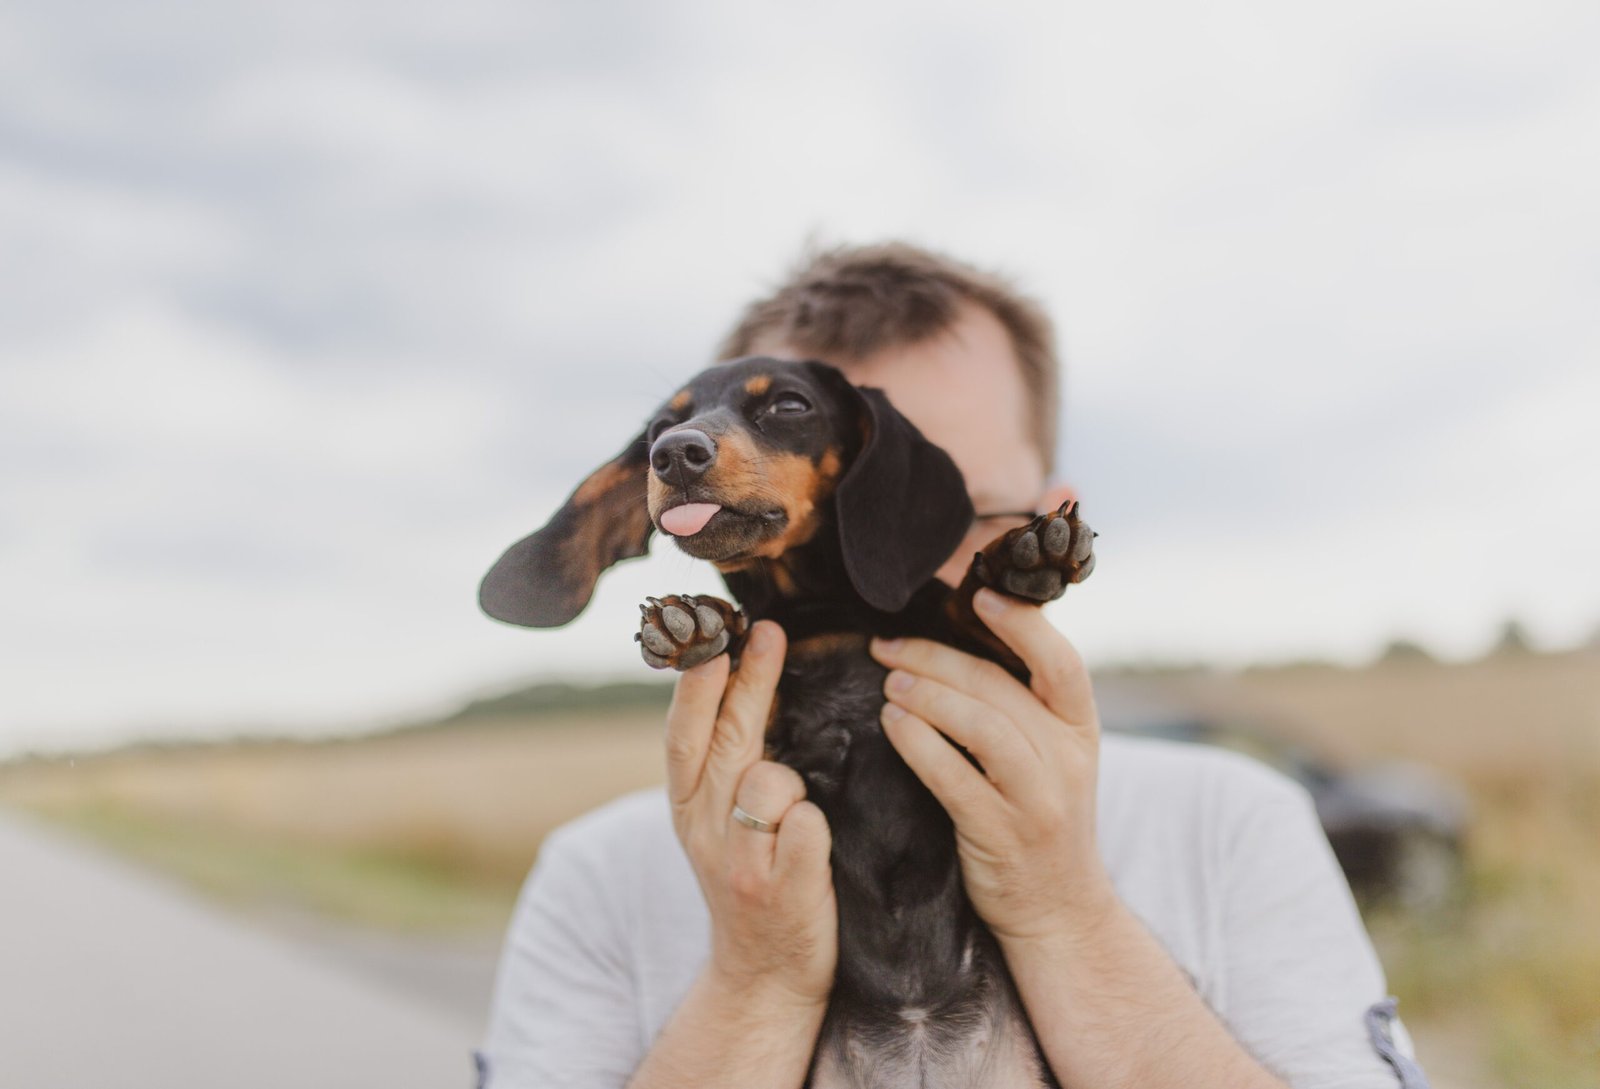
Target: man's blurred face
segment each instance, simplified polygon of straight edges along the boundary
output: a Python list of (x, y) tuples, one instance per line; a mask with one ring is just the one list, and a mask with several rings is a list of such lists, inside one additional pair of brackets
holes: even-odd
[[(860, 362), (836, 362), (854, 384), (882, 388), (893, 404), (931, 440), (946, 450), (964, 475), (969, 493), (979, 516), (995, 512), (1037, 511), (1060, 504), (1067, 490), (1055, 489), (1047, 496), (1043, 459), (1027, 434), (1028, 396), (1007, 330), (987, 309), (972, 303), (949, 329), (922, 343), (888, 348)], [(937, 577), (953, 586), (959, 583), (976, 552), (1004, 530), (1021, 524), (1022, 518), (979, 519)], [(756, 347), (759, 353), (790, 359), (815, 358), (780, 342)]]

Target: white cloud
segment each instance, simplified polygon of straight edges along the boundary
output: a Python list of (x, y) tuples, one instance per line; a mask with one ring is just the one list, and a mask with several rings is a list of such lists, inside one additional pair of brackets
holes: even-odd
[(1576, 640), (1600, 618), (1600, 590), (1583, 542), (1593, 540), (1594, 428), (1600, 161), (1589, 133), (1600, 99), (1593, 5), (1350, 4), (1316, 10), (1240, 0), (1204, 7), (1148, 3), (1090, 9), (1015, 3), (975, 9), (824, 4), (790, 15), (722, 2), (612, 9), (470, 3), (431, 13), (349, 1), (336, 4), (245, 4), (201, 20), (172, 6), (77, 20), (53, 8), (0, 14), (0, 441), (0, 649), (12, 674), (0, 695), (0, 747), (279, 721), (310, 728), (392, 714), (527, 671), (632, 671), (633, 602), (647, 592), (713, 586), (708, 574), (674, 552), (619, 570), (571, 632), (505, 631), (474, 614), (471, 587), (495, 551), (532, 527), (708, 350), (737, 306), (773, 279), (809, 230), (844, 239), (905, 235), (1015, 271), (1059, 316), (1070, 360), (1067, 459), (1105, 533), (1101, 572), (1059, 614), (1092, 657), (1363, 655), (1397, 632), (1470, 654), (1514, 611), (1548, 641)]

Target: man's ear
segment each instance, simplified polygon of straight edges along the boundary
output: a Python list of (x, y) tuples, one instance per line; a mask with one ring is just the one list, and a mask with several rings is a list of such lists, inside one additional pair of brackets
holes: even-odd
[(835, 500), (845, 568), (856, 591), (873, 609), (898, 613), (948, 559), (970, 529), (974, 514), (962, 474), (946, 452), (925, 438), (878, 389), (851, 387), (859, 399), (868, 431), (860, 451), (837, 488)]
[(557, 627), (574, 619), (588, 603), (601, 572), (620, 561), (645, 554), (654, 527), (647, 508), (648, 443), (642, 432), (617, 457), (590, 474), (542, 529), (512, 545), (484, 576), (478, 592), (481, 610), (499, 621), (529, 627)]

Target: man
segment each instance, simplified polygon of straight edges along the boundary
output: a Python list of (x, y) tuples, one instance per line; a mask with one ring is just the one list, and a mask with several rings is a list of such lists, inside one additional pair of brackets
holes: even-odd
[[(1122, 1087), (1386, 1087), (1424, 1085), (1384, 998), (1384, 978), (1305, 792), (1276, 773), (1221, 751), (1100, 736), (1089, 679), (1077, 652), (1035, 609), (984, 593), (977, 604), (988, 624), (1032, 669), (1031, 687), (980, 660), (928, 641), (874, 642), (873, 654), (889, 668), (883, 726), (891, 742), (954, 818), (966, 890), (998, 939), (1055, 1078), (1074, 1089)], [(796, 1087), (802, 1083), (826, 1004), (838, 947), (826, 823), (792, 770), (762, 759), (762, 735), (785, 651), (781, 629), (757, 623), (737, 676), (722, 656), (681, 675), (667, 721), (668, 788), (622, 799), (551, 834), (523, 893), (505, 947), (482, 1063), (487, 1087)], [(955, 585), (975, 550), (1018, 521), (984, 512), (1054, 509), (1071, 493), (1049, 483), (1055, 440), (1057, 369), (1048, 321), (1001, 280), (936, 254), (897, 244), (822, 253), (807, 260), (775, 294), (752, 305), (722, 348), (721, 358), (755, 354), (833, 362), (858, 384), (876, 386), (962, 469), (980, 519), (938, 576)], [(778, 828), (769, 835), (732, 820), (735, 805)], [(987, 771), (979, 774), (945, 738), (970, 748)]]

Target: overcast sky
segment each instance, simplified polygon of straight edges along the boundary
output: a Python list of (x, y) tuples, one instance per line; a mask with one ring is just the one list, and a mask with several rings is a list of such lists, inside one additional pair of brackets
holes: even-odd
[(774, 280), (804, 241), (909, 237), (1013, 274), (1057, 316), (1069, 370), (1062, 461), (1101, 537), (1098, 573), (1052, 614), (1094, 661), (1193, 656), (1226, 664), (1314, 655), (1358, 661), (1400, 634), (1454, 656), (1477, 654), (1513, 613), (1548, 647), (1579, 642), (1600, 624), (1600, 318), (1600, 8), (1590, 2), (984, 4), (811, 4), (781, 13), (744, 3), (450, 3), (420, 14), (389, 2), (242, 0), (205, 7), (84, 1), (0, 6), (0, 752), (256, 728), (320, 732), (423, 713), (531, 676), (571, 673), (642, 676), (630, 638), (643, 594), (717, 586), (707, 569), (671, 548), (613, 573), (587, 616), (562, 634), (503, 629), (476, 613), (475, 582), (505, 544), (536, 526), (708, 353), (740, 304)]

